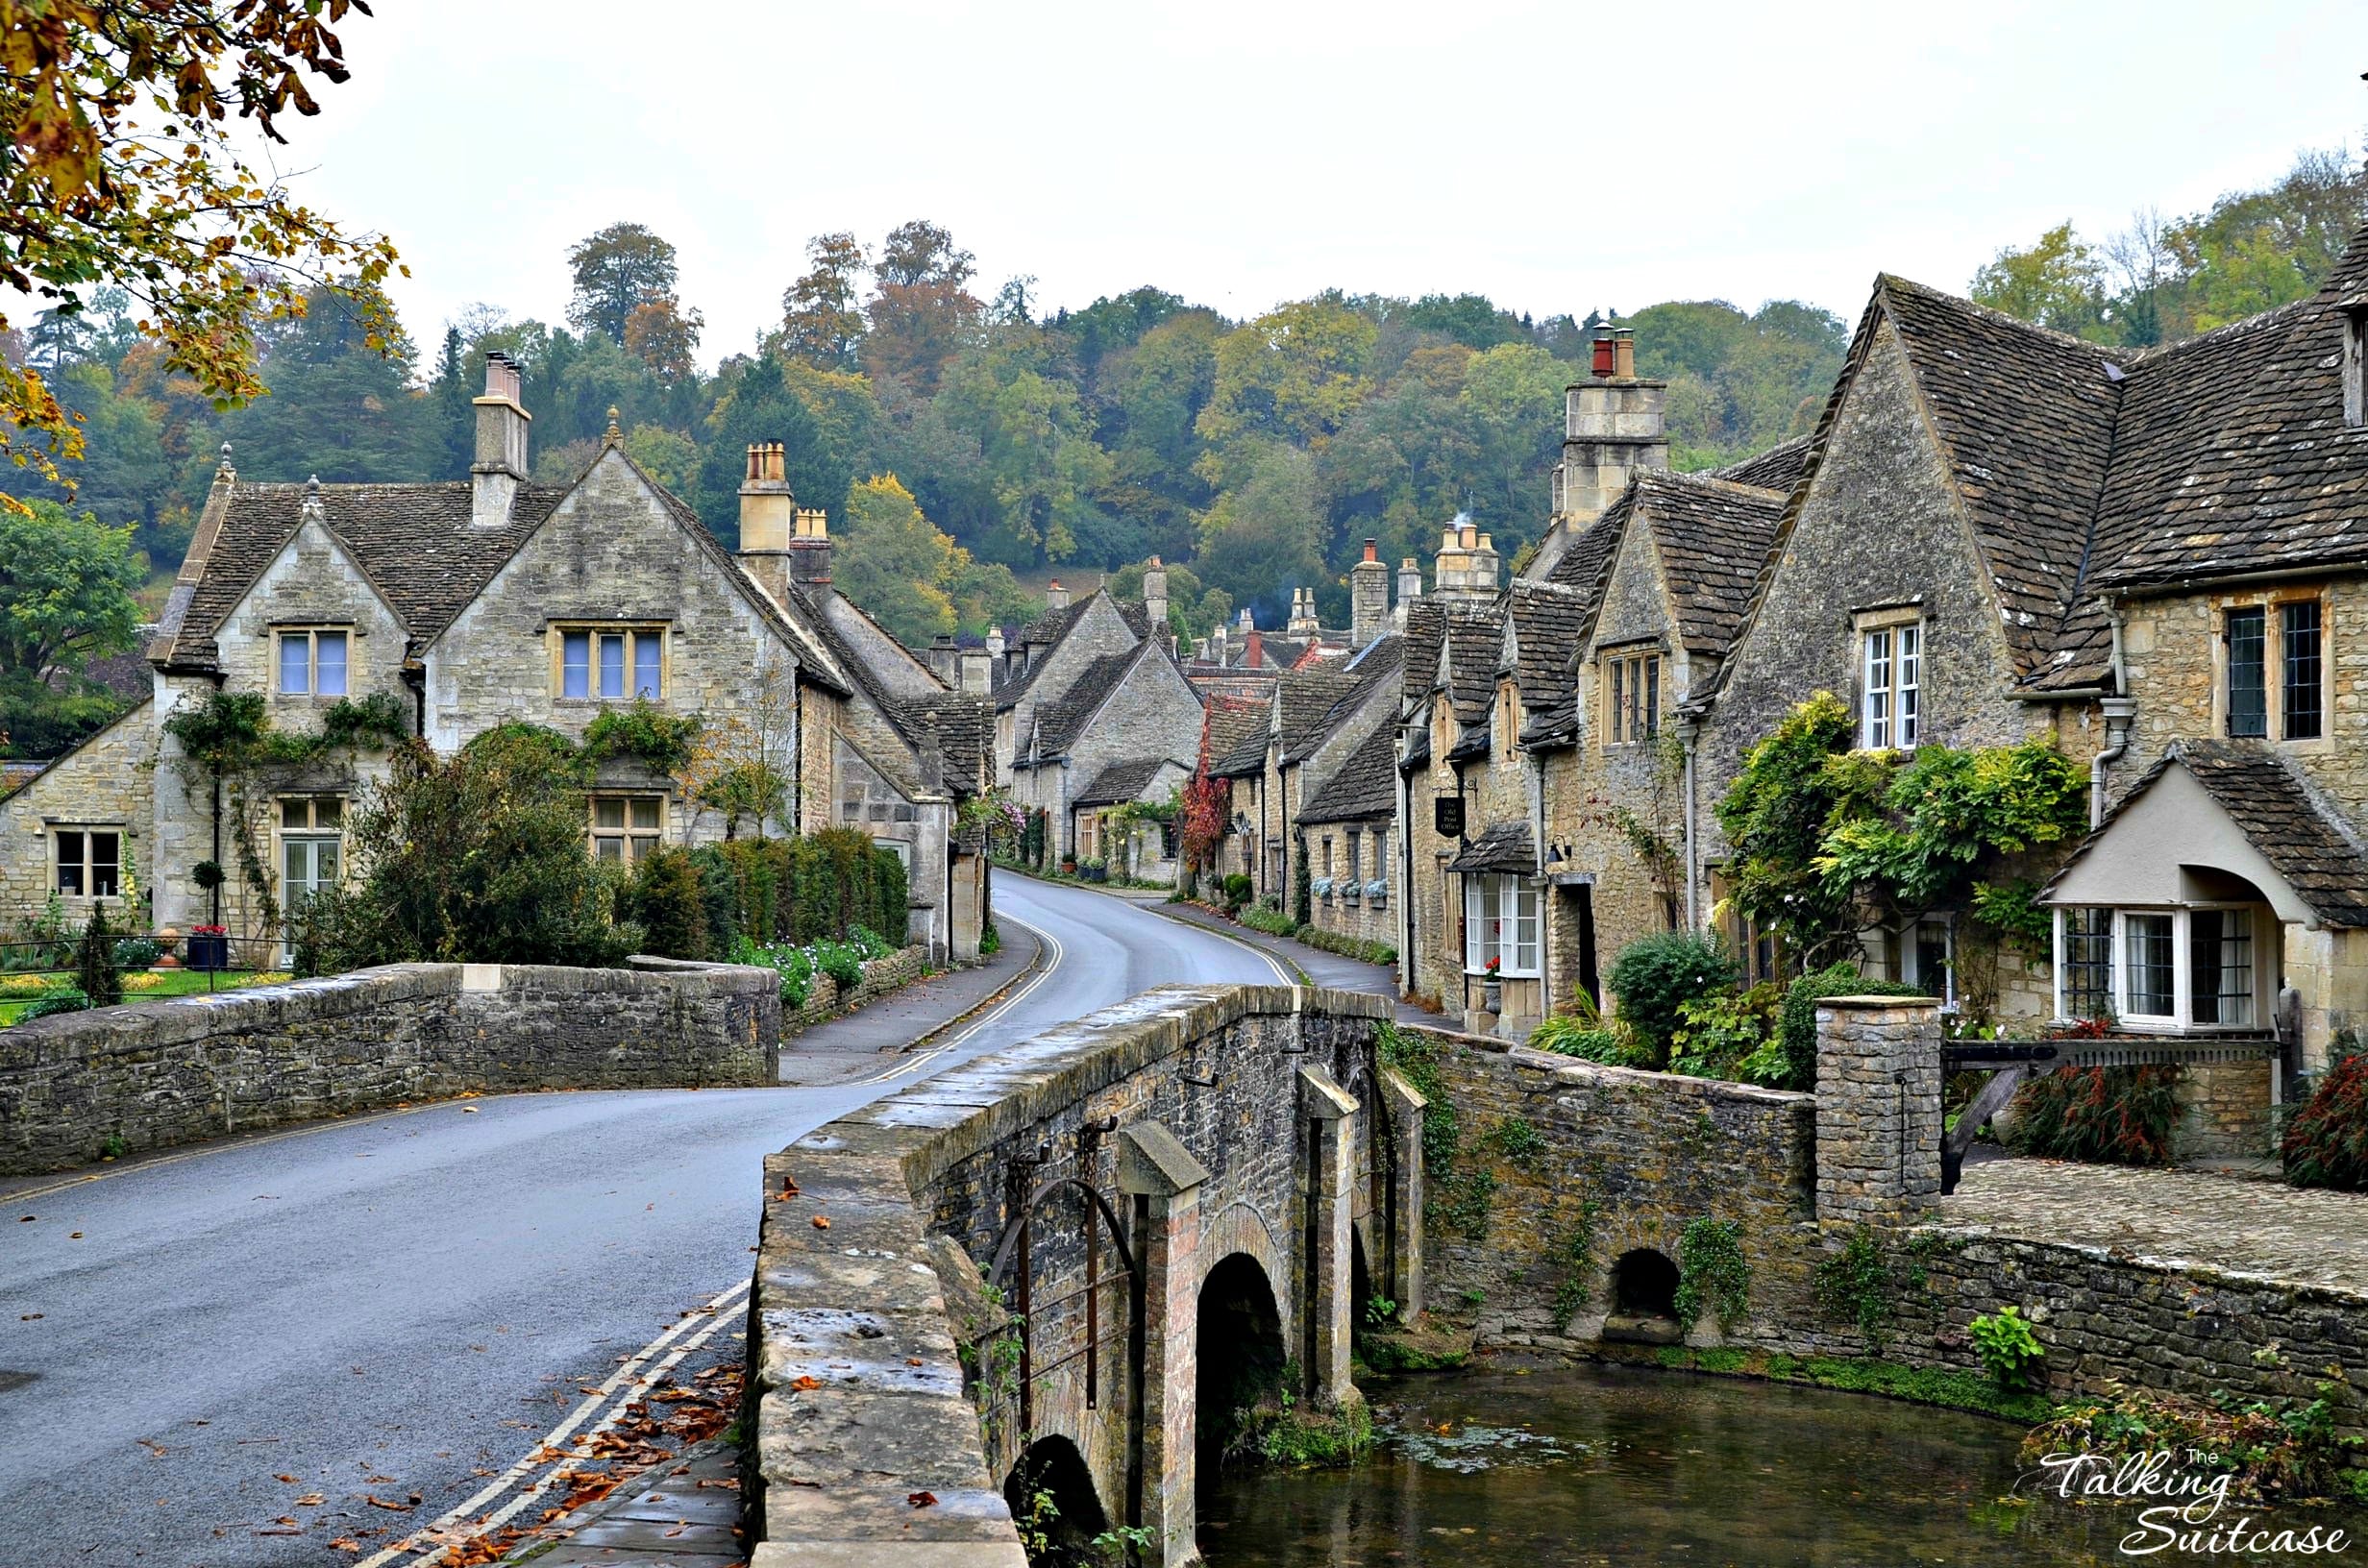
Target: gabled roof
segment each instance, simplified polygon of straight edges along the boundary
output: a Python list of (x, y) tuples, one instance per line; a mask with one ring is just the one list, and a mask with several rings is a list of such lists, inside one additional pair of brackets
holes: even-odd
[(1377, 726), (1350, 754), (1302, 808), (1298, 820), (1307, 824), (1392, 817), (1395, 803), (1395, 735), (1392, 725)]
[(1211, 776), (1230, 778), (1246, 776), (1263, 772), (1271, 735), (1271, 697), (1244, 698), (1213, 698), (1209, 704)]
[(1107, 765), (1071, 802), (1073, 808), (1124, 803), (1141, 798), (1144, 791), (1152, 785), (1163, 769), (1172, 765), (1191, 771), (1184, 764), (1163, 756), (1122, 761)]
[[(1351, 664), (1333, 663), (1319, 671), (1301, 671), (1285, 677), (1284, 686), (1295, 686), (1313, 678), (1345, 684), (1320, 719), (1286, 746), (1280, 760), (1286, 767), (1309, 757), (1356, 713), (1387, 689), (1394, 694), (1399, 679), (1399, 666), (1403, 653), (1403, 640), (1392, 634), (1379, 639), (1361, 651), (1358, 659)], [(1285, 707), (1287, 723), (1292, 710), (1288, 700)]]
[(1493, 872), (1535, 872), (1537, 864), (1529, 824), (1524, 821), (1490, 823), (1477, 838), (1471, 839), (1446, 868), (1447, 872), (1461, 874)]
[(1047, 758), (1066, 753), (1090, 719), (1119, 683), (1143, 651), (1143, 644), (1124, 651), (1099, 655), (1085, 666), (1061, 698), (1041, 707), (1037, 716), (1034, 753)]
[(1277, 699), (1280, 706), (1280, 761), (1286, 766), (1298, 760), (1322, 737), (1336, 705), (1364, 690), (1356, 675), (1324, 671), (1287, 672), (1278, 682)]
[(1757, 577), (1775, 539), (1787, 498), (1785, 492), (1703, 476), (1652, 473), (1637, 477), (1633, 501), (1649, 525), (1678, 623), (1677, 635), (1689, 651), (1724, 655), (1743, 623)]
[[(410, 484), (323, 484), (317, 487), (325, 524), (373, 581), (405, 626), (416, 649), (436, 635), (468, 604), (576, 485), (521, 484), (507, 524), (489, 527), (472, 527), (473, 487), (464, 482)], [(176, 627), (168, 623), (176, 667), (210, 668), (218, 652), (214, 638), (227, 616), (298, 531), (309, 484), (233, 482), (196, 583)]]
[(1581, 595), (1584, 614), (1590, 625), (1599, 606), (1631, 509), (1631, 492), (1625, 492), (1582, 534), (1572, 542), (1548, 574), (1547, 581), (1573, 589)]
[(1551, 581), (1542, 583), (1517, 580), (1509, 589), (1506, 603), (1516, 652), (1513, 674), (1524, 707), (1534, 712), (1553, 705), (1570, 688), (1572, 663), (1580, 649), (1587, 619), (1587, 597), (1579, 591)]
[(1022, 672), (994, 688), (993, 698), (997, 711), (1009, 711), (1029, 694), (1048, 666), (1055, 649), (1074, 631), (1098, 600), (1107, 601), (1138, 643), (1147, 638), (1148, 613), (1141, 603), (1122, 603), (1109, 598), (1105, 589), (1098, 589), (1065, 608), (1041, 615), (1015, 633), (1006, 646), (1021, 649), (1032, 643), (1044, 646), (1046, 651), (1030, 658)]
[(2328, 925), (2368, 927), (2368, 860), (2340, 821), (2324, 806), (2289, 761), (2265, 742), (2224, 740), (2179, 740), (2137, 781), (2049, 882), (2050, 891), (2096, 847), (2113, 825), (2174, 764), (2183, 766), (2269, 864)]
[(1482, 608), (1452, 607), (1443, 600), (1418, 600), (1409, 607), (1403, 657), (1402, 697), (1408, 704), (1424, 706), (1438, 684), (1443, 643), (1445, 649), (1450, 696), (1460, 722), (1468, 724), (1484, 717), (1491, 702), (1501, 636), (1500, 610), (1493, 606)]
[(1813, 448), (1813, 436), (1804, 435), (1782, 443), (1755, 455), (1712, 471), (1704, 477), (1788, 494), (1806, 474)]

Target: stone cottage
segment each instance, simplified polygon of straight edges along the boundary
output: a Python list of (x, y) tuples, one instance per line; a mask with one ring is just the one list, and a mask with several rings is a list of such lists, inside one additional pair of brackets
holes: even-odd
[[(752, 448), (742, 497), (742, 554), (727, 553), (685, 505), (630, 462), (615, 429), (586, 471), (563, 485), (531, 481), (517, 370), (491, 356), (469, 478), (435, 484), (261, 484), (240, 481), (227, 451), (151, 646), (152, 698), (0, 804), (0, 907), (21, 916), (58, 894), (72, 918), (86, 918), (94, 899), (138, 894), (155, 928), (224, 923), (235, 937), (278, 938), (273, 916), (351, 871), (345, 829), (358, 796), (386, 774), (388, 742), (409, 735), (446, 751), (503, 723), (530, 722), (580, 740), (596, 717), (640, 704), (687, 716), (794, 779), (777, 833), (857, 823), (906, 860), (912, 892), (911, 933), (941, 956), (974, 956), (984, 907), (984, 860), (955, 843), (958, 803), (988, 787), (993, 759), (987, 705), (946, 691), (914, 660), (884, 657), (885, 635), (827, 588), (829, 543), (823, 514), (795, 507), (777, 447)], [(629, 864), (657, 845), (721, 839), (732, 825), (644, 761), (605, 760), (585, 803), (586, 845), (598, 858)], [(341, 745), (306, 740), (294, 760), (216, 784), (186, 760), (163, 721), (223, 693), (259, 695), (272, 730), (292, 740), (322, 736), (325, 722), (367, 721)], [(200, 864), (222, 868), (219, 887), (201, 887)]]
[[(1179, 776), (1188, 777), (1195, 765), (1203, 721), (1202, 698), (1186, 678), (1163, 638), (1142, 637), (1122, 650), (1098, 654), (1063, 684), (1058, 698), (1048, 697), (1037, 684), (1014, 707), (1027, 716), (1011, 767), (1011, 796), (1024, 806), (1049, 814), (1056, 852), (1064, 858), (1103, 859), (1088, 842), (1097, 831), (1096, 820), (1109, 808), (1134, 801), (1165, 803)], [(1166, 880), (1173, 878), (1173, 845), (1163, 845)], [(1123, 798), (1106, 798), (1121, 782), (1133, 786)]]

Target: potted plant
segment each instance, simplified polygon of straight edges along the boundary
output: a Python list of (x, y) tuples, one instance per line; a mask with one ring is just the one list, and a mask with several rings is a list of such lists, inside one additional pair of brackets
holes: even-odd
[(1492, 1015), (1500, 1015), (1502, 1010), (1502, 982), (1500, 974), (1501, 957), (1492, 955), (1486, 962), (1484, 968), (1484, 1009)]
[(227, 928), (219, 924), (198, 924), (192, 926), (186, 943), (186, 968), (199, 970), (220, 970), (229, 968)]

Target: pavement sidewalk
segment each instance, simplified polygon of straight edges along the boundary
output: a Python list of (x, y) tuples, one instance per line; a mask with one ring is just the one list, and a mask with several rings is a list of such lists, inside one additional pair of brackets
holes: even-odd
[(1008, 919), (998, 925), (1004, 943), (999, 951), (976, 967), (946, 971), (903, 988), (851, 1014), (815, 1026), (782, 1043), (780, 1081), (802, 1086), (833, 1085), (877, 1070), (880, 1054), (901, 1051), (984, 1007), (1026, 974), (1037, 964), (1042, 946), (1033, 934)]
[(1391, 998), (1399, 1022), (1451, 1027), (1443, 1017), (1402, 1000), (1394, 968), (1314, 948), (1293, 939), (1274, 936), (1228, 920), (1195, 904), (1169, 902), (1166, 893), (1146, 890), (1102, 888), (1094, 890), (1125, 900), (1164, 918), (1202, 927), (1268, 952), (1300, 973), (1309, 985), (1381, 995)]

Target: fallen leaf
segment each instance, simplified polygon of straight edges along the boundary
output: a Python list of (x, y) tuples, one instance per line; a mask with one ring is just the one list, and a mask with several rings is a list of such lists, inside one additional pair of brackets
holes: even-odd
[(358, 1555), (362, 1549), (360, 1542), (350, 1537), (341, 1536), (331, 1540), (328, 1544), (331, 1549)]
[(79, 1239), (84, 1238), (85, 1233), (79, 1231), (70, 1233), (69, 1239)]
[(373, 1494), (365, 1493), (365, 1501), (370, 1506), (392, 1511), (409, 1511), (411, 1504), (389, 1502), (380, 1499)]
[(296, 1506), (310, 1507), (319, 1507), (325, 1503), (325, 1495), (317, 1492), (308, 1492), (299, 1497), (296, 1501)]
[(148, 1449), (154, 1457), (162, 1458), (169, 1452), (166, 1448), (151, 1440), (143, 1439), (136, 1439), (140, 1446)]
[(821, 1381), (810, 1375), (802, 1375), (793, 1381), (792, 1387), (802, 1390), (811, 1390), (821, 1387)]
[(460, 1108), (462, 1114), (478, 1114), (478, 1108), (474, 1106), (464, 1106)]
[(294, 1474), (277, 1474), (275, 1479), (284, 1483), (293, 1484), (297, 1483), (298, 1479)]
[(27, 1222), (35, 1222), (37, 1216), (31, 1214), (26, 1214), (20, 1217), (20, 1223)]
[(826, 1230), (830, 1228), (830, 1221), (825, 1215), (817, 1214), (812, 1217), (812, 1226), (819, 1230)]
[(795, 1195), (802, 1190), (798, 1184), (791, 1178), (785, 1175), (782, 1181), (782, 1192), (786, 1195)]
[(906, 1358), (906, 1364), (917, 1367), (921, 1366), (925, 1364), (924, 1360), (920, 1358)]
[(924, 1490), (908, 1494), (906, 1501), (912, 1507), (919, 1508), (934, 1506), (938, 1501), (934, 1493)]
[(33, 1321), (42, 1319), (46, 1314), (39, 1312), (20, 1314), (20, 1321)]

